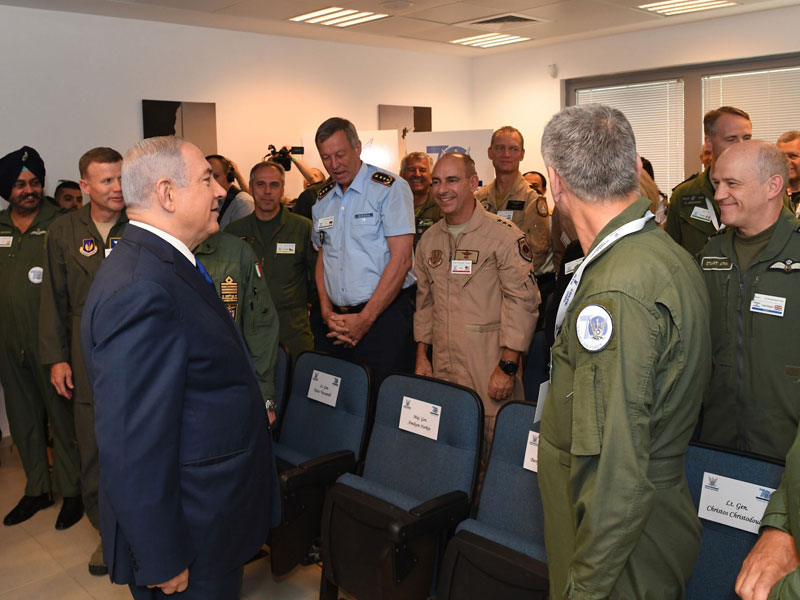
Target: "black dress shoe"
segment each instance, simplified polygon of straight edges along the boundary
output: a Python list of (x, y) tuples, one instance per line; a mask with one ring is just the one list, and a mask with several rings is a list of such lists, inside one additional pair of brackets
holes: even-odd
[(27, 520), (40, 510), (49, 507), (54, 503), (50, 495), (46, 493), (39, 496), (32, 496), (24, 495), (14, 509), (9, 512), (4, 519), (3, 524), (9, 526), (17, 524)]
[(84, 507), (80, 495), (73, 497), (64, 497), (61, 509), (57, 518), (55, 526), (56, 530), (63, 530), (69, 528), (80, 520), (84, 514)]

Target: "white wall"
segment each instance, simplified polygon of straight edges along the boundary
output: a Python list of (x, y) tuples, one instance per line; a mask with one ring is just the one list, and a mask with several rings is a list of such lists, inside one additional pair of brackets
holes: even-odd
[[(566, 79), (697, 63), (739, 59), (800, 51), (800, 37), (787, 34), (786, 23), (800, 23), (800, 6), (693, 23), (537, 48), (475, 59), (472, 71), (473, 87), (471, 92), (475, 108), (472, 126), (496, 128), (502, 124), (512, 124), (521, 130), (526, 139), (525, 170), (544, 170), (539, 148), (542, 131), (551, 116), (561, 108), (561, 79)], [(546, 71), (549, 64), (558, 64), (558, 79), (551, 78)]]
[[(34, 146), (46, 160), (49, 193), (60, 178), (77, 178), (77, 160), (84, 151), (96, 145), (109, 145), (123, 152), (142, 137), (141, 99), (153, 99), (216, 102), (218, 150), (236, 160), (244, 173), (265, 154), (268, 144), (298, 144), (303, 132), (313, 132), (324, 119), (336, 115), (351, 118), (359, 129), (377, 129), (378, 104), (432, 106), (434, 127), (441, 130), (460, 129), (471, 119), (469, 59), (203, 28), (1, 6), (0, 17), (4, 31), (0, 39), (0, 81), (4, 82), (0, 103), (1, 155), (24, 144)], [(300, 189), (301, 181), (294, 169), (287, 183), (288, 194)], [(304, 140), (310, 159), (319, 160), (311, 140)]]

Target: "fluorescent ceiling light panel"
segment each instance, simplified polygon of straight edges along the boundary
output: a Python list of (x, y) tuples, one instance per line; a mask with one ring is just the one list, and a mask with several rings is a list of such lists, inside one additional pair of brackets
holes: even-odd
[(650, 3), (638, 6), (638, 8), (667, 16), (720, 8), (737, 5), (737, 3), (730, 0), (667, 0), (660, 2)]
[(505, 34), (492, 33), (494, 34), (486, 34), (450, 41), (453, 43), (468, 46), (486, 48), (513, 43), (528, 41), (530, 38)]
[(330, 26), (345, 27), (379, 19), (389, 16), (388, 14), (381, 14), (353, 9), (345, 9), (333, 6), (328, 8), (290, 18), (291, 21)]

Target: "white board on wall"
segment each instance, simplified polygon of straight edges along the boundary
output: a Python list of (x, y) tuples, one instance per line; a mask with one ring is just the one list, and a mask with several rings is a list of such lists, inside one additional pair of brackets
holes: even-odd
[[(395, 130), (359, 130), (358, 134), (362, 145), (361, 159), (365, 162), (397, 174), (402, 156), (399, 139), (399, 132)], [(304, 144), (305, 154), (302, 159), (307, 166), (319, 168), (327, 175), (314, 142), (315, 132), (305, 132), (301, 138)]]
[(483, 185), (489, 184), (494, 178), (494, 169), (488, 157), (487, 152), (491, 139), (492, 129), (480, 130), (445, 131), (441, 132), (410, 132), (406, 138), (406, 152), (427, 152), (435, 162), (443, 153), (452, 152), (460, 152), (469, 154), (475, 162), (478, 175)]

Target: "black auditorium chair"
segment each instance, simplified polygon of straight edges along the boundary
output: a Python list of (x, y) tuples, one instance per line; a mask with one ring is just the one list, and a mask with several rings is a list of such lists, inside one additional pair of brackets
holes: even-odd
[[(375, 421), (369, 443), (362, 476), (343, 474), (328, 493), (323, 512), (321, 541), (323, 561), (320, 599), (336, 599), (339, 587), (360, 600), (426, 599), (433, 589), (436, 566), (457, 523), (468, 516), (479, 467), (483, 425), (483, 409), (480, 399), (472, 390), (435, 379), (394, 374), (384, 379), (378, 394)], [(431, 425), (428, 414), (438, 421), (438, 432), (435, 439), (402, 429), (401, 425), (415, 420), (407, 414), (408, 406), (422, 406), (416, 420), (423, 428)], [(433, 436), (433, 427), (425, 432)]]
[[(279, 441), (274, 444), (282, 497), (281, 523), (270, 531), (269, 540), (272, 573), (277, 576), (286, 574), (304, 559), (319, 533), (320, 517), (326, 490), (342, 473), (354, 471), (364, 452), (372, 413), (370, 402), (370, 379), (368, 369), (363, 365), (315, 352), (303, 352), (297, 359), (293, 369), (291, 390), (282, 419)], [(320, 382), (328, 381), (324, 388), (328, 404), (312, 398), (312, 387), (320, 389)], [(339, 388), (333, 405), (331, 393), (331, 388)]]
[(275, 389), (276, 419), (272, 426), (273, 436), (275, 440), (279, 440), (280, 430), (280, 426), (285, 408), (290, 386), (291, 362), (291, 358), (290, 353), (287, 347), (279, 344), (276, 359), (274, 375)]
[(492, 600), (547, 600), (549, 587), (544, 538), (544, 518), (537, 472), (524, 467), (526, 457), (531, 468), (535, 453), (526, 454), (527, 448), (538, 449), (537, 441), (530, 433), (539, 431), (538, 423), (534, 426), (535, 405), (519, 402), (509, 402), (498, 411), (490, 458), (476, 516), (459, 524), (455, 536), (448, 544), (439, 577), (437, 600), (471, 600), (477, 598), (488, 598)]
[[(694, 570), (687, 584), (686, 600), (738, 600), (734, 589), (736, 579), (744, 559), (757, 540), (757, 534), (701, 518), (702, 530), (701, 550)], [(761, 487), (774, 489), (778, 487), (784, 467), (782, 462), (767, 458), (718, 448), (700, 443), (691, 442), (686, 457), (686, 473), (690, 492), (696, 509), (698, 508), (703, 487), (709, 485), (715, 487), (714, 477), (720, 476), (756, 484)], [(753, 495), (752, 503), (766, 505), (766, 494)]]

